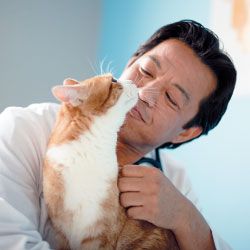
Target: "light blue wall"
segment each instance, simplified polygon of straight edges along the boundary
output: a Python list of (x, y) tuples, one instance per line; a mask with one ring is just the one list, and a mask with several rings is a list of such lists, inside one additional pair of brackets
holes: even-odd
[[(183, 146), (179, 149), (174, 150), (169, 152), (173, 157), (182, 163), (186, 167), (192, 181), (194, 187), (200, 199), (204, 214), (208, 221), (215, 229), (234, 249), (241, 250), (245, 250), (250, 249), (250, 201), (248, 193), (250, 189), (250, 161), (248, 156), (250, 135), (249, 131), (250, 125), (249, 106), (250, 108), (250, 98), (240, 99), (234, 97), (230, 104), (227, 112), (219, 126), (212, 131), (207, 137), (203, 137), (196, 141)], [(99, 59), (106, 57), (106, 64), (112, 60), (115, 67), (115, 73), (118, 77), (131, 54), (135, 51), (139, 44), (149, 37), (156, 29), (165, 24), (182, 19), (193, 19), (202, 23), (207, 27), (209, 24), (209, 16), (210, 4), (209, 0), (201, 1), (182, 1), (158, 0), (154, 1), (146, 0), (129, 0), (125, 1), (109, 0), (103, 1), (102, 34), (100, 42)]]
[(250, 183), (250, 172), (249, 145), (250, 133), (249, 134), (250, 123), (249, 111), (250, 103), (250, 98), (233, 98), (226, 113), (221, 122), (209, 135), (173, 151), (170, 154), (179, 159), (185, 164), (192, 179), (193, 185), (199, 196), (203, 209), (203, 213), (208, 220), (221, 235), (236, 249), (246, 250), (250, 249), (250, 234), (249, 230), (250, 224), (250, 201), (249, 197)]
[(118, 0), (104, 0), (103, 2), (101, 38), (100, 43), (99, 56), (100, 60), (105, 57), (107, 58), (107, 62), (112, 60), (115, 67), (115, 72), (117, 76), (119, 75), (130, 57), (137, 48), (139, 44), (143, 43), (153, 32), (161, 26), (181, 19), (195, 19), (203, 23), (208, 23), (208, 16), (203, 14), (209, 7), (209, 1), (201, 1), (189, 0), (187, 4), (182, 4), (186, 1), (176, 0), (175, 1), (159, 0), (154, 1), (148, 0), (130, 0), (124, 1)]

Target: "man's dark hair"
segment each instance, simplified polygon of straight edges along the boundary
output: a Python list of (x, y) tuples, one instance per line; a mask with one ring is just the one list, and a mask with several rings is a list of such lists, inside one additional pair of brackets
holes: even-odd
[[(162, 27), (158, 30), (142, 45), (138, 49), (133, 55), (136, 59), (141, 56), (165, 40), (173, 38), (177, 39), (183, 42), (191, 48), (201, 60), (205, 64), (210, 68), (217, 78), (216, 89), (207, 97), (200, 101), (198, 113), (182, 127), (185, 129), (198, 126), (202, 128), (202, 133), (197, 138), (202, 135), (206, 134), (217, 125), (226, 111), (228, 103), (232, 96), (236, 80), (236, 70), (229, 56), (221, 49), (218, 37), (210, 30), (199, 23), (192, 20), (183, 20)], [(186, 142), (176, 144), (168, 142), (159, 147), (175, 148)]]

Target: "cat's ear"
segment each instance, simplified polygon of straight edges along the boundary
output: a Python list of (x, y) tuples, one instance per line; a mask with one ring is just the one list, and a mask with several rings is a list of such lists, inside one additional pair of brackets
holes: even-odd
[(84, 86), (80, 85), (60, 85), (52, 88), (52, 92), (55, 97), (62, 102), (69, 103), (73, 106), (75, 107), (79, 105), (84, 102), (84, 101), (87, 97), (87, 93), (88, 92), (84, 91)]
[(63, 81), (63, 85), (75, 85), (80, 83), (76, 80), (71, 78), (67, 78)]

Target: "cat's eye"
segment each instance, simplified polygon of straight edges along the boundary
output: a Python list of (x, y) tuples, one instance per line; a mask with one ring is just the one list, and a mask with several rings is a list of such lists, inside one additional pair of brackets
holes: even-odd
[(112, 82), (117, 82), (117, 79), (113, 78), (112, 77)]

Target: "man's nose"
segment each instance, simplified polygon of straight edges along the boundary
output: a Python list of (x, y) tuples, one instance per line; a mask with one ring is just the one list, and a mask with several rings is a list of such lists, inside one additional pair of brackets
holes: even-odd
[(152, 85), (146, 85), (144, 86), (139, 88), (139, 98), (143, 101), (148, 104), (149, 107), (154, 107), (156, 104), (159, 97), (160, 91), (161, 90), (157, 89), (158, 88)]

